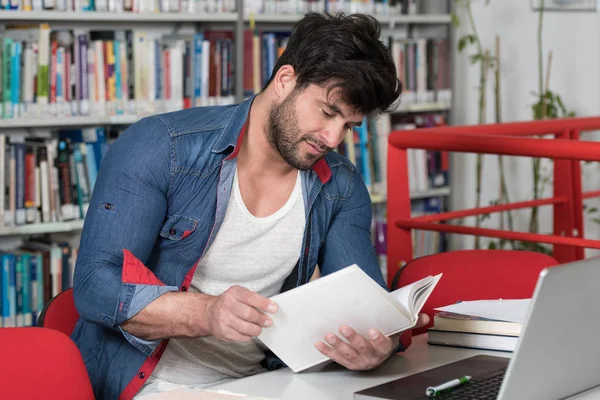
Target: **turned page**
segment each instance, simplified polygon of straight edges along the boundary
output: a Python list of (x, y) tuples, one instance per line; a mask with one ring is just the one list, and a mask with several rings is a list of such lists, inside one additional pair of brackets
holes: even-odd
[(391, 292), (390, 295), (404, 307), (409, 313), (414, 322), (417, 318), (417, 317), (425, 302), (437, 284), (442, 275), (441, 273), (435, 276), (429, 276), (420, 280)]

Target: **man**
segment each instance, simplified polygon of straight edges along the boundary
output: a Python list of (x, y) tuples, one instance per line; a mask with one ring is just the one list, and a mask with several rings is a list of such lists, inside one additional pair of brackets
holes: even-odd
[[(189, 109), (143, 119), (130, 127), (114, 144), (102, 163), (83, 231), (74, 279), (75, 302), (81, 317), (72, 336), (82, 352), (98, 399), (127, 399), (177, 387), (204, 387), (228, 379), (250, 375), (284, 365), (255, 338), (264, 329), (268, 329), (278, 306), (267, 298), (310, 281), (318, 265), (323, 276), (355, 263), (385, 288), (370, 239), (371, 199), (357, 169), (346, 159), (333, 151), (342, 141), (348, 130), (360, 124), (366, 114), (387, 110), (400, 96), (401, 88), (391, 56), (379, 39), (379, 26), (373, 18), (359, 15), (335, 17), (310, 13), (298, 23), (263, 92), (238, 105)], [(398, 348), (398, 337), (388, 338), (373, 329), (371, 337), (363, 338), (344, 325), (314, 346), (334, 361), (354, 371), (376, 368)], [(349, 345), (340, 340), (339, 334), (348, 337)]]

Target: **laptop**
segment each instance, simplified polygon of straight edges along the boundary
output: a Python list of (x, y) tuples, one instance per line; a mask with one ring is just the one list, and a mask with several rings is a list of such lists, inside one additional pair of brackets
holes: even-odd
[(471, 381), (434, 399), (553, 400), (570, 398), (600, 385), (600, 303), (597, 295), (600, 284), (600, 258), (591, 258), (544, 269), (540, 274), (528, 314), (512, 358), (485, 355), (481, 355), (468, 358), (354, 393), (354, 400), (377, 399), (404, 400), (428, 399), (426, 389), (466, 375), (471, 377)]

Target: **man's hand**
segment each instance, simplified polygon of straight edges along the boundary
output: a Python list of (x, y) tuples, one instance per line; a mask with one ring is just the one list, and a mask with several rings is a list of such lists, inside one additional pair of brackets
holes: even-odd
[(274, 313), (277, 312), (277, 305), (272, 301), (258, 294), (240, 286), (232, 286), (220, 295), (212, 298), (207, 304), (205, 316), (206, 316), (210, 333), (217, 339), (225, 341), (235, 341), (246, 342), (257, 336), (261, 333), (263, 327), (271, 327), (272, 321), (264, 312)]
[[(329, 345), (322, 342), (315, 343), (316, 348), (331, 359), (341, 365), (351, 370), (369, 370), (375, 368), (383, 363), (393, 352), (397, 345), (397, 334), (390, 337), (386, 337), (378, 331), (373, 329), (369, 330), (369, 338), (364, 338), (349, 327), (344, 325), (340, 329), (340, 333), (347, 339), (348, 344), (334, 334), (330, 334), (326, 335), (325, 340)], [(420, 314), (416, 326), (412, 329), (424, 326), (429, 323), (429, 317), (425, 314)]]

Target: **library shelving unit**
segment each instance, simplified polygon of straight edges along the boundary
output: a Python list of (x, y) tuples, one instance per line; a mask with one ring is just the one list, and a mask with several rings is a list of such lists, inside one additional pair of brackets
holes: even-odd
[[(257, 29), (267, 30), (288, 27), (301, 18), (301, 13), (289, 14), (274, 11), (269, 13), (249, 13), (243, 0), (222, 0), (216, 2), (220, 8), (226, 3), (231, 11), (206, 13), (202, 12), (99, 11), (15, 10), (0, 10), (0, 34), (7, 25), (49, 24), (53, 27), (83, 30), (135, 29), (138, 25), (148, 32), (159, 26), (162, 34), (178, 34), (186, 29), (192, 34), (212, 27), (231, 30), (232, 34), (231, 40), (236, 44), (229, 51), (235, 63), (232, 69), (238, 73), (230, 77), (233, 82), (229, 95), (232, 101), (241, 101), (248, 94), (244, 92), (244, 71), (246, 64), (244, 57), (244, 32), (256, 23)], [(0, 133), (5, 141), (13, 135), (27, 135), (40, 131), (54, 132), (60, 129), (73, 129), (98, 126), (107, 127), (124, 127), (140, 119), (144, 113), (76, 116), (53, 115), (49, 117), (42, 115), (13, 118), (3, 118), (0, 110)], [(443, 35), (449, 37), (451, 29), (450, 9), (452, 1), (429, 0), (420, 2), (427, 4), (415, 14), (373, 13), (381, 22), (384, 34), (410, 40), (423, 34), (436, 36)], [(36, 220), (29, 224), (0, 223), (0, 237), (81, 231), (82, 220), (72, 219), (64, 222), (42, 222)], [(450, 109), (449, 103), (429, 100), (402, 104), (392, 118), (408, 114), (432, 113), (447, 113)], [(413, 198), (417, 199), (438, 196), (448, 196), (450, 190), (449, 186), (414, 192)], [(385, 207), (385, 193), (374, 192), (372, 198), (374, 205)], [(125, 1), (124, 4), (146, 4), (149, 0)], [(32, 0), (19, 0), (26, 7), (32, 8)], [(181, 4), (202, 3), (197, 0), (181, 1)], [(3, 60), (0, 64), (0, 78), (2, 74)], [(56, 8), (66, 2), (57, 1)], [(357, 9), (352, 12), (370, 12)], [(7, 191), (6, 187), (1, 186), (0, 190)], [(33, 0), (33, 9), (38, 4)], [(0, 97), (0, 103), (7, 99)], [(8, 207), (8, 201), (1, 207)], [(415, 4), (414, 0), (405, 2)]]
[[(451, 0), (396, 0), (403, 11), (381, 9), (384, 3), (374, 1), (369, 8), (366, 3), (347, 0), (181, 0), (176, 2), (152, 0), (95, 0), (96, 11), (65, 11), (68, 5), (82, 7), (93, 3), (55, 0), (53, 10), (43, 9), (41, 0), (11, 0), (9, 6), (17, 4), (24, 9), (0, 10), (0, 247), (0, 282), (8, 284), (0, 303), (0, 326), (29, 326), (52, 297), (71, 286), (81, 230), (100, 161), (113, 140), (128, 126), (145, 116), (195, 106), (237, 103), (260, 89), (285, 42), (285, 35), (306, 11), (323, 11), (325, 5), (350, 8), (343, 11), (370, 13), (376, 16), (382, 25), (382, 40), (388, 40), (406, 90), (400, 105), (394, 113), (385, 115), (386, 124), (374, 121), (356, 137), (354, 131), (346, 137), (343, 145), (359, 154), (370, 150), (372, 163), (355, 159), (356, 166), (369, 170), (373, 209), (374, 241), (384, 278), (386, 273), (385, 222), (386, 199), (385, 166), (388, 133), (400, 126), (427, 124), (433, 114), (448, 122), (451, 107), (451, 86), (449, 80), (439, 84), (440, 65), (451, 66), (451, 46), (437, 47), (440, 39), (451, 43)], [(421, 183), (410, 195), (416, 203), (448, 197), (451, 188), (438, 182), (427, 185)], [(431, 50), (438, 69), (434, 77), (428, 75), (431, 68), (422, 61)], [(303, 12), (289, 12), (290, 6), (300, 6)], [(115, 12), (115, 6), (137, 10)], [(255, 11), (259, 2), (264, 12)], [(416, 67), (416, 60), (421, 60), (421, 68)]]

